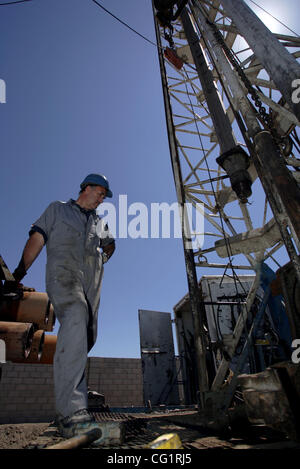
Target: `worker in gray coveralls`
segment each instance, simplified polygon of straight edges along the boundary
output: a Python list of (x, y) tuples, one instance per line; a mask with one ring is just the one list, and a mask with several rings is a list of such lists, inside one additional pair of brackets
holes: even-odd
[(76, 201), (71, 199), (67, 202), (56, 201), (50, 204), (38, 220), (33, 224), (19, 265), (13, 274), (17, 282), (21, 281), (45, 244), (47, 249), (46, 288), (50, 300), (53, 305), (55, 314), (60, 324), (54, 360), (54, 380), (56, 411), (56, 423), (62, 436), (69, 437), (87, 431), (96, 426), (101, 428), (102, 436), (98, 441), (100, 445), (112, 433), (118, 431), (116, 423), (96, 424), (88, 412), (87, 387), (84, 373), (88, 354), (95, 342), (97, 333), (97, 320), (104, 263), (111, 257), (115, 249), (115, 242), (107, 226), (97, 214), (96, 209), (106, 197), (112, 197), (107, 178), (98, 174), (89, 174), (80, 185), (81, 190)]

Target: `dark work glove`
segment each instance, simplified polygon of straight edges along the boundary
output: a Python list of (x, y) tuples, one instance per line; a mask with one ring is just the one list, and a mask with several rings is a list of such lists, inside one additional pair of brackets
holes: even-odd
[(20, 285), (18, 282), (14, 281), (5, 281), (3, 286), (1, 289), (1, 299), (19, 300), (23, 298), (23, 292), (19, 285)]
[(18, 266), (12, 274), (17, 283), (18, 283), (25, 277), (27, 273), (25, 267), (23, 257), (22, 258)]
[(32, 292), (36, 291), (34, 288), (25, 286), (21, 283), (16, 281), (5, 281), (4, 285), (3, 286), (3, 294), (7, 295), (11, 293), (22, 295), (23, 292)]
[(25, 287), (20, 281), (24, 278), (27, 273), (25, 269), (24, 263), (23, 258), (23, 256), (18, 266), (12, 274), (15, 280), (16, 281), (5, 281), (3, 288), (3, 293), (5, 294), (14, 293), (21, 294), (25, 291), (35, 291), (35, 289), (30, 287)]
[(5, 281), (4, 284), (3, 288), (3, 292), (4, 294), (11, 293), (15, 293), (21, 288), (18, 288), (19, 282), (15, 281)]

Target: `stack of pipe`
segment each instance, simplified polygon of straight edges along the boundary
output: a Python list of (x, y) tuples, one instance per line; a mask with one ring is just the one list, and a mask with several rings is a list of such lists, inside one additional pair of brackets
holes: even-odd
[(6, 360), (19, 363), (43, 363), (52, 364), (55, 351), (57, 336), (50, 334), (46, 334), (46, 332), (52, 332), (55, 324), (55, 316), (53, 307), (46, 293), (36, 292), (24, 292), (22, 299), (1, 299), (0, 304), (0, 339), (4, 340), (6, 348)]

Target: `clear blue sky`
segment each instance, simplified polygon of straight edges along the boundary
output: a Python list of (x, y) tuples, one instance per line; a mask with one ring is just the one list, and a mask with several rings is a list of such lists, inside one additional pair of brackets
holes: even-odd
[[(1, 148), (0, 197), (1, 211), (0, 253), (12, 271), (18, 264), (30, 227), (51, 201), (77, 198), (80, 182), (89, 172), (97, 172), (107, 175), (114, 195), (112, 201), (117, 208), (119, 194), (127, 194), (129, 204), (141, 201), (149, 207), (152, 202), (175, 202), (176, 198), (169, 155), (159, 68), (156, 48), (124, 27), (89, 0), (34, 0), (25, 4), (0, 7), (0, 78), (6, 81), (7, 103), (0, 105), (1, 133)], [(140, 357), (138, 317), (138, 308), (169, 312), (177, 302), (187, 291), (187, 284), (181, 239), (117, 239), (117, 251), (105, 269), (99, 317), (99, 336), (90, 355), (105, 357)], [(142, 34), (155, 41), (151, 0), (101, 0), (103, 5)], [(298, 32), (299, 15), (298, 0), (280, 1), (256, 1)], [(44, 250), (23, 282), (45, 292), (45, 270), (46, 254)], [(250, 6), (257, 11), (256, 7), (249, 1)]]

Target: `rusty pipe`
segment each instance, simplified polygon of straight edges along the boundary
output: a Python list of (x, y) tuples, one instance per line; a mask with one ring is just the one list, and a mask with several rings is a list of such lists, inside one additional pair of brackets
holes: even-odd
[(49, 300), (48, 305), (47, 320), (47, 324), (45, 328), (44, 326), (44, 330), (48, 332), (52, 332), (53, 331), (56, 320), (56, 315), (55, 317), (54, 309), (52, 305)]
[(0, 319), (4, 321), (12, 321), (19, 322), (34, 323), (36, 329), (46, 329), (50, 316), (53, 316), (53, 307), (50, 302), (47, 293), (37, 292), (24, 292), (21, 300), (5, 300), (1, 302), (0, 311)]
[(88, 444), (100, 438), (101, 438), (102, 432), (100, 428), (95, 428), (81, 435), (79, 435), (71, 438), (51, 446), (42, 449), (76, 449), (83, 446)]
[(23, 358), (26, 359), (30, 353), (34, 332), (34, 328), (33, 324), (29, 323), (9, 322), (2, 321), (0, 324), (0, 339), (4, 340), (6, 347), (6, 360), (14, 362)]
[(39, 363), (44, 364), (53, 364), (53, 361), (56, 348), (57, 337), (56, 335), (46, 334), (44, 340), (42, 355), (40, 360)]
[(43, 330), (39, 330), (35, 332), (34, 333), (30, 352), (27, 358), (22, 358), (14, 360), (15, 362), (20, 363), (39, 363), (41, 359), (43, 348), (45, 337), (45, 331)]
[(43, 347), (45, 338), (45, 333), (43, 330), (39, 330), (34, 333), (31, 350), (28, 358), (31, 360), (40, 361), (42, 354)]

